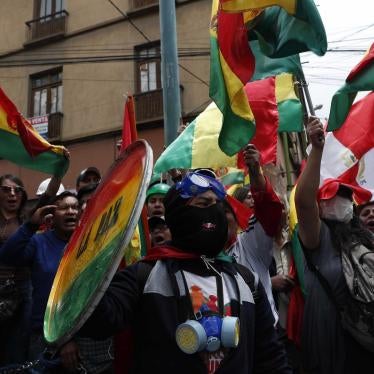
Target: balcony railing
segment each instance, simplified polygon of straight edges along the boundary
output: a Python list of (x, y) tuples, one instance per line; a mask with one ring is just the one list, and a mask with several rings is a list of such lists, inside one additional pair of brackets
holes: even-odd
[(129, 3), (130, 9), (133, 10), (149, 6), (158, 4), (158, 0), (130, 0)]
[(57, 113), (53, 113), (49, 114), (48, 119), (48, 139), (49, 141), (60, 140), (61, 138), (61, 132), (63, 120), (63, 113), (59, 112), (55, 112)]
[(135, 101), (135, 105), (136, 117), (137, 123), (141, 123), (159, 120), (163, 118), (163, 98), (162, 89), (155, 90), (141, 93), (139, 93), (134, 95)]
[(45, 16), (26, 22), (27, 28), (27, 36), (26, 34), (27, 43), (38, 41), (42, 39), (53, 38), (64, 35), (66, 31), (66, 24), (68, 12), (64, 10), (59, 12), (58, 12)]
[[(135, 94), (134, 93), (135, 104), (136, 120), (138, 124), (141, 124), (163, 120), (163, 96), (162, 89), (158, 89), (156, 90)], [(181, 103), (183, 102), (182, 100), (183, 86), (180, 86)]]

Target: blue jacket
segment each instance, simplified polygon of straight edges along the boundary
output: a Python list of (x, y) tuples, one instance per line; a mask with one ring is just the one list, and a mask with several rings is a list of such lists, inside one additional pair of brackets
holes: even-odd
[(58, 238), (53, 230), (38, 234), (35, 234), (36, 227), (27, 222), (21, 226), (3, 245), (0, 249), (0, 261), (6, 264), (17, 266), (29, 266), (31, 269), (31, 277), (33, 289), (32, 304), (31, 326), (32, 330), (42, 331), (44, 315), (49, 295), (58, 266), (67, 242)]

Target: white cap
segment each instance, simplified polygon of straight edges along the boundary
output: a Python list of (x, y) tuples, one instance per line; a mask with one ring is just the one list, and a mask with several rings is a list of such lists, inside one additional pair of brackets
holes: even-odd
[[(48, 186), (51, 180), (51, 178), (48, 178), (41, 182), (36, 192), (36, 195), (39, 196), (46, 192)], [(63, 185), (64, 184), (60, 184), (57, 194), (58, 195), (66, 190)]]

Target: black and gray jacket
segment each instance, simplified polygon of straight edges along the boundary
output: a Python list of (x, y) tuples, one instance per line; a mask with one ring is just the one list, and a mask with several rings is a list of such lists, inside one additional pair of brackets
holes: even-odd
[[(135, 352), (133, 372), (143, 374), (157, 373), (170, 374), (202, 374), (208, 372), (199, 354), (189, 355), (182, 352), (176, 344), (175, 337), (177, 326), (188, 318), (187, 308), (189, 295), (180, 272), (184, 270), (202, 276), (216, 276), (218, 275), (201, 260), (169, 260), (159, 260), (151, 265), (140, 262), (126, 268), (116, 275), (95, 311), (81, 330), (80, 334), (96, 338), (104, 338), (112, 335), (127, 326), (132, 326), (135, 338)], [(231, 314), (240, 318), (240, 339), (238, 347), (229, 351), (215, 374), (244, 374), (256, 373), (281, 374), (291, 373), (283, 347), (279, 342), (273, 324), (273, 316), (265, 293), (261, 284), (252, 292), (254, 282), (252, 273), (247, 269), (236, 264), (214, 260), (214, 268), (222, 274), (231, 300)], [(150, 267), (145, 277), (144, 265)]]

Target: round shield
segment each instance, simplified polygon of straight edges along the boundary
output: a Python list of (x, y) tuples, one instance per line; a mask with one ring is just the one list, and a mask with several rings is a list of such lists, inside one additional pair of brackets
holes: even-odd
[(125, 150), (114, 164), (89, 201), (79, 224), (66, 247), (52, 286), (44, 318), (44, 335), (47, 342), (59, 346), (71, 338), (90, 316), (106, 290), (118, 267), (137, 224), (145, 201), (146, 192), (152, 173), (153, 157), (151, 147), (144, 141), (136, 141)]

